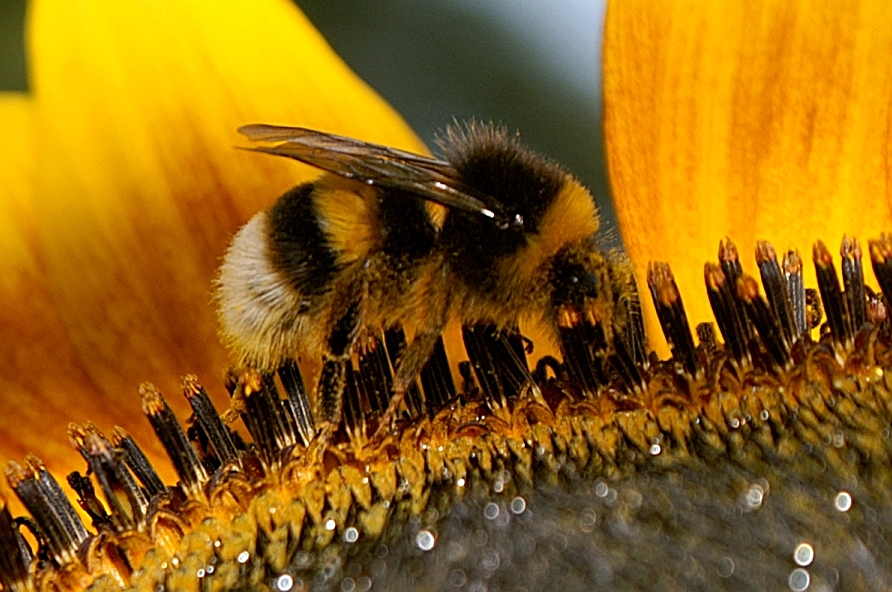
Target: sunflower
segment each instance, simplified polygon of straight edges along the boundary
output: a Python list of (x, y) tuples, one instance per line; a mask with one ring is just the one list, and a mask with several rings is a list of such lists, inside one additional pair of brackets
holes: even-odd
[[(208, 285), (233, 230), (286, 189), (317, 174), (312, 169), (232, 151), (238, 125), (254, 121), (308, 126), (418, 152), (426, 149), (394, 112), (341, 63), (298, 11), (285, 1), (216, 3), (213, 11), (191, 0), (159, 8), (146, 2), (32, 2), (29, 17), (30, 94), (1, 98), (0, 123), (16, 141), (0, 165), (3, 273), (0, 321), (8, 350), (0, 374), (0, 455), (16, 459), (35, 451), (59, 475), (82, 463), (75, 452), (55, 437), (69, 422), (125, 425), (151, 457), (165, 454), (131, 401), (135, 382), (150, 375), (163, 391), (178, 391), (177, 377), (188, 372), (213, 379), (226, 364), (209, 304)], [(405, 521), (415, 529), (410, 542), (397, 538), (412, 570), (435, 544), (469, 562), (480, 546), (480, 571), (492, 577), (506, 557), (528, 557), (530, 573), (559, 573), (569, 581), (652, 589), (661, 583), (643, 551), (655, 552), (681, 585), (725, 581), (728, 588), (777, 584), (804, 591), (812, 578), (833, 587), (888, 586), (889, 561), (876, 553), (889, 547), (882, 493), (889, 482), (887, 350), (870, 344), (839, 366), (840, 352), (817, 347), (758, 369), (756, 379), (737, 368), (706, 383), (696, 369), (661, 366), (635, 396), (593, 403), (550, 392), (553, 414), (523, 403), (506, 422), (486, 424), (496, 448), (525, 468), (534, 465), (569, 488), (538, 497), (455, 501), (420, 487)], [(702, 265), (728, 235), (749, 253), (761, 237), (782, 247), (808, 249), (815, 238), (874, 237), (890, 225), (892, 54), (892, 12), (879, 2), (733, 1), (714, 7), (702, 2), (622, 0), (608, 7), (604, 56), (605, 126), (610, 175), (623, 235), (641, 287), (649, 260), (670, 261), (693, 322), (709, 320)], [(303, 488), (300, 520), (312, 512), (313, 536), (328, 543), (349, 518), (330, 497), (346, 489), (374, 519), (369, 482), (349, 477), (322, 502), (312, 498), (315, 474), (289, 473)], [(530, 477), (470, 449), (462, 449), (484, 474), (487, 495)], [(429, 581), (476, 587), (469, 571), (427, 563)], [(407, 466), (433, 466), (427, 439), (424, 447), (399, 449)], [(250, 508), (296, 508), (276, 488)], [(153, 388), (144, 388), (150, 417), (164, 410)], [(400, 489), (439, 479), (434, 473), (410, 479), (401, 471)], [(366, 572), (387, 556), (380, 546), (368, 548)], [(594, 552), (584, 546), (595, 529), (609, 537)], [(570, 555), (559, 566), (557, 556), (533, 554), (536, 545)], [(517, 540), (498, 530), (502, 519), (520, 528)], [(699, 351), (710, 362), (715, 353), (705, 338)], [(738, 536), (751, 555), (734, 557)], [(74, 440), (89, 441), (90, 433), (74, 429)], [(273, 527), (293, 532), (266, 514)], [(300, 564), (302, 550), (287, 565)]]
[[(612, 190), (625, 245), (635, 265), (639, 284), (644, 286), (647, 261), (667, 261), (672, 265), (691, 318), (698, 322), (711, 317), (703, 284), (702, 262), (715, 259), (719, 241), (730, 236), (744, 254), (753, 253), (758, 239), (770, 240), (780, 249), (799, 249), (808, 254), (816, 238), (837, 245), (845, 233), (865, 241), (889, 230), (892, 219), (892, 145), (889, 141), (892, 107), (892, 74), (885, 61), (892, 50), (892, 30), (886, 24), (892, 13), (886, 3), (865, 1), (701, 2), (653, 2), (631, 0), (613, 3), (608, 7), (604, 57), (605, 132)], [(813, 266), (806, 266), (806, 282), (814, 286)], [(648, 324), (657, 327), (652, 308)]]
[(69, 421), (127, 425), (136, 436), (149, 434), (134, 399), (138, 382), (150, 376), (166, 392), (178, 390), (178, 377), (188, 372), (217, 378), (226, 364), (210, 302), (210, 282), (234, 230), (288, 188), (317, 174), (310, 167), (270, 161), (232, 148), (245, 143), (235, 130), (246, 122), (296, 123), (419, 152), (426, 149), (398, 115), (342, 63), (300, 12), (289, 1), (225, 2), (210, 10), (200, 2), (181, 2), (160, 10), (148, 3), (38, 1), (28, 5), (28, 53), (32, 92), (4, 95), (0, 115), (10, 138), (0, 174), (5, 186), (2, 210), (5, 271), (2, 286), (4, 350), (0, 402), (0, 456), (19, 459), (32, 450), (63, 475), (78, 459), (65, 441), (45, 435), (64, 434)]

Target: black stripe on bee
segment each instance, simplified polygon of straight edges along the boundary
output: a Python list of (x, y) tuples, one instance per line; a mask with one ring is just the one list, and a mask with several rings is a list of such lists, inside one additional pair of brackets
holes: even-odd
[(297, 186), (286, 193), (268, 210), (268, 226), (271, 260), (276, 269), (286, 278), (297, 292), (311, 296), (320, 295), (328, 290), (338, 273), (337, 254), (332, 247), (319, 223), (320, 217), (312, 196), (315, 187), (311, 182)]
[(380, 251), (385, 255), (390, 257), (395, 272), (402, 272), (414, 262), (429, 254), (435, 246), (437, 239), (437, 233), (427, 209), (425, 202), (409, 191), (381, 187), (378, 191), (378, 212), (381, 224)]

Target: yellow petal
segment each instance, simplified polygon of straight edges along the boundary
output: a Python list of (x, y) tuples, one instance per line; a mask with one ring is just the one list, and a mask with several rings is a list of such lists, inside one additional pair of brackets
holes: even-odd
[[(730, 0), (726, 2), (623, 0), (608, 5), (604, 54), (605, 129), (611, 182), (623, 237), (636, 268), (636, 277), (642, 287), (648, 260), (669, 261), (678, 280), (686, 307), (695, 322), (711, 319), (703, 283), (703, 262), (716, 259), (718, 241), (727, 235), (737, 243), (746, 270), (755, 273), (752, 256), (756, 239), (769, 239), (779, 252), (796, 247), (808, 258), (815, 238), (838, 244), (845, 232), (865, 240), (892, 229), (892, 26), (892, 4), (880, 1), (822, 1)], [(806, 280), (814, 287), (814, 268), (808, 264)], [(655, 319), (649, 297), (644, 297), (651, 319)]]
[[(257, 122), (299, 125), (333, 131), (418, 151), (424, 148), (398, 116), (343, 64), (301, 14), (287, 0), (155, 3), (136, 0), (119, 2), (38, 0), (31, 7), (28, 25), (35, 173), (29, 205), (37, 225), (24, 253), (38, 253), (37, 271), (16, 295), (39, 289), (42, 298), (29, 314), (40, 318), (33, 331), (43, 336), (46, 347), (34, 347), (23, 322), (11, 328), (16, 355), (35, 357), (35, 363), (20, 382), (33, 385), (52, 379), (61, 381), (59, 388), (28, 387), (35, 413), (66, 397), (67, 419), (81, 421), (79, 407), (103, 429), (110, 428), (96, 408), (104, 409), (150, 448), (153, 443), (139, 434), (149, 428), (141, 416), (135, 388), (143, 380), (154, 380), (162, 390), (175, 395), (180, 374), (196, 372), (209, 384), (219, 383), (228, 358), (220, 347), (210, 301), (210, 282), (232, 233), (252, 215), (270, 204), (285, 189), (318, 173), (307, 167), (233, 148), (247, 143), (234, 131), (240, 125)], [(46, 458), (50, 444), (4, 442), (0, 455), (21, 457), (25, 446)], [(41, 428), (46, 442), (64, 442), (65, 421), (51, 419)], [(0, 398), (0, 417), (19, 405), (4, 396)], [(9, 158), (17, 146), (7, 137), (2, 158)], [(180, 413), (186, 404), (179, 396), (172, 397)], [(74, 361), (79, 373), (72, 375), (67, 359)], [(98, 402), (83, 398), (101, 392)]]
[[(82, 371), (61, 327), (49, 295), (36, 242), (33, 209), (30, 200), (35, 178), (32, 124), (33, 104), (26, 95), (0, 92), (0, 126), (11, 148), (0, 162), (0, 251), (3, 255), (3, 271), (0, 275), (0, 333), (2, 337), (0, 373), (0, 429), (3, 456), (21, 458), (34, 447), (46, 451), (51, 465), (60, 470), (69, 470), (77, 454), (66, 443), (63, 427), (77, 415), (71, 408), (72, 402), (56, 395), (74, 388), (80, 393), (97, 394)], [(44, 431), (48, 421), (62, 427), (55, 439), (48, 440)]]

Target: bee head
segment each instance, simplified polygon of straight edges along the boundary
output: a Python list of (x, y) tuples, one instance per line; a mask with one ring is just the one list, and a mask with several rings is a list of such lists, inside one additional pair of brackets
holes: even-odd
[(551, 267), (549, 281), (552, 291), (552, 305), (556, 308), (567, 305), (582, 309), (586, 301), (598, 299), (602, 294), (605, 288), (604, 281), (601, 276), (603, 270), (596, 266), (588, 258), (572, 249), (564, 249), (554, 257)]
[(551, 291), (551, 309), (560, 316), (562, 315), (583, 320), (588, 324), (595, 325), (609, 321), (613, 315), (613, 287), (610, 274), (610, 265), (601, 252), (593, 248), (580, 248), (578, 244), (561, 250), (553, 259), (549, 275), (549, 283)]

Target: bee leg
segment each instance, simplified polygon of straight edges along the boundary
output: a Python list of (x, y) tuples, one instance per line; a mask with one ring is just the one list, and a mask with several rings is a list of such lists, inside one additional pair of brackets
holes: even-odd
[(426, 332), (417, 334), (410, 345), (404, 350), (397, 364), (393, 384), (393, 392), (389, 404), (382, 417), (379, 425), (372, 439), (376, 440), (388, 431), (398, 409), (411, 385), (415, 381), (430, 358), (442, 331), (438, 330), (434, 332)]
[(342, 394), (346, 384), (346, 367), (349, 357), (345, 356), (333, 356), (326, 354), (324, 358), (322, 370), (317, 385), (317, 395), (319, 403), (319, 436), (328, 439), (335, 430), (340, 422), (342, 411)]
[(355, 299), (346, 309), (335, 324), (327, 339), (328, 352), (323, 356), (323, 365), (316, 391), (319, 410), (319, 438), (327, 440), (334, 432), (341, 421), (343, 402), (343, 394), (346, 384), (346, 366), (350, 361), (350, 356), (358, 334), (360, 314), (360, 299)]

